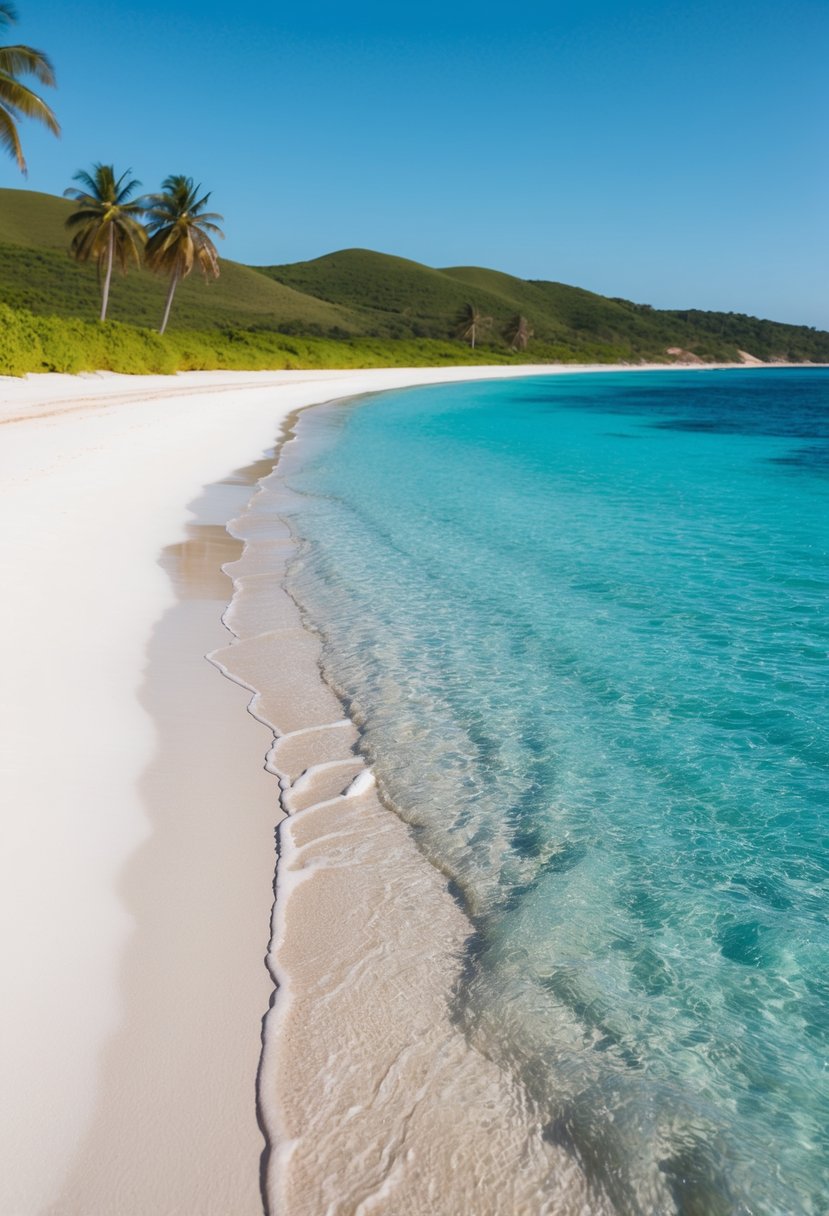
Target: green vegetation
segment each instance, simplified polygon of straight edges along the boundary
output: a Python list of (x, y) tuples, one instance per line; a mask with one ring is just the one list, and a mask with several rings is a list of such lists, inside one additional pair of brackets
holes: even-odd
[(392, 341), (380, 339), (328, 339), (282, 335), (270, 332), (234, 330), (195, 331), (177, 330), (161, 335), (155, 331), (110, 321), (106, 324), (34, 314), (0, 304), (0, 375), (21, 375), (31, 372), (78, 372), (104, 370), (130, 374), (163, 373), (191, 370), (256, 370), (298, 368), (348, 368), (470, 365), (512, 362), (509, 352), (488, 352), (477, 357), (469, 348), (449, 341), (426, 340)]
[(78, 204), (66, 220), (66, 227), (75, 232), (70, 245), (70, 253), (79, 262), (94, 261), (101, 286), (102, 302), (100, 320), (105, 321), (113, 267), (116, 261), (124, 275), (131, 264), (140, 265), (146, 234), (140, 222), (142, 207), (140, 201), (128, 201), (141, 184), (135, 180), (127, 181), (131, 169), (117, 179), (112, 165), (95, 164), (91, 175), (83, 169), (73, 176), (85, 189), (68, 188), (64, 194)]
[[(707, 361), (735, 361), (740, 350), (766, 360), (829, 362), (829, 333), (734, 314), (660, 310), (553, 282), (527, 281), (483, 268), (432, 269), (407, 260), (368, 251), (347, 250), (304, 263), (256, 269), (221, 259), (221, 278), (204, 286), (191, 278), (177, 282), (175, 313), (164, 336), (148, 332), (163, 314), (166, 285), (145, 268), (135, 271), (124, 284), (113, 283), (106, 326), (88, 325), (98, 313), (99, 293), (93, 266), (73, 264), (66, 248), (65, 222), (73, 206), (64, 200), (32, 192), (4, 190), (0, 191), (0, 301), (5, 303), (0, 371), (107, 369), (125, 371), (171, 371), (176, 369), (395, 366), (464, 363), (674, 361), (667, 351), (673, 347)], [(457, 338), (458, 316), (468, 311), (494, 319), (491, 329), (476, 332), (475, 348)]]
[(159, 332), (164, 334), (169, 318), (172, 302), (178, 283), (189, 276), (194, 266), (198, 266), (206, 280), (218, 278), (220, 273), (218, 253), (209, 235), (225, 236), (216, 222), (224, 219), (221, 215), (204, 211), (210, 197), (209, 193), (199, 198), (200, 186), (196, 187), (192, 178), (175, 174), (164, 181), (161, 193), (150, 196), (145, 202), (145, 213), (148, 221), (146, 259), (149, 269), (169, 276), (169, 284), (163, 317)]
[[(34, 91), (20, 81), (20, 75), (33, 75), (39, 83), (54, 88), (55, 80), (53, 67), (48, 57), (42, 52), (24, 45), (0, 45), (0, 144), (14, 159), (22, 173), (26, 175), (26, 164), (17, 128), (20, 117), (29, 117), (41, 122), (58, 136), (60, 129), (53, 111)], [(4, 30), (17, 21), (17, 13), (12, 3), (4, 2), (0, 4), (0, 30)]]
[[(94, 267), (74, 264), (68, 253), (65, 222), (74, 207), (69, 201), (33, 191), (0, 189), (0, 301), (40, 314), (93, 319), (100, 313), (100, 294)], [(234, 328), (258, 329), (325, 336), (335, 332), (346, 335), (364, 333), (349, 312), (287, 288), (250, 268), (222, 258), (220, 279), (205, 286), (192, 278), (178, 286), (172, 327), (206, 330)], [(147, 269), (140, 269), (123, 282), (113, 281), (107, 317), (130, 324), (156, 328), (163, 313), (166, 284)]]
[(829, 362), (829, 334), (802, 326), (785, 325), (736, 314), (658, 310), (621, 299), (611, 299), (561, 283), (525, 280), (484, 268), (459, 267), (437, 270), (406, 260), (363, 250), (345, 250), (304, 263), (261, 268), (262, 273), (318, 299), (353, 310), (374, 335), (396, 337), (447, 337), (456, 332), (457, 318), (470, 307), (493, 318), (495, 327), (484, 349), (504, 349), (510, 345), (502, 335), (513, 317), (523, 317), (533, 334), (525, 353), (537, 360), (574, 361), (669, 361), (668, 348), (678, 348), (707, 361), (737, 361), (741, 349), (764, 360)]

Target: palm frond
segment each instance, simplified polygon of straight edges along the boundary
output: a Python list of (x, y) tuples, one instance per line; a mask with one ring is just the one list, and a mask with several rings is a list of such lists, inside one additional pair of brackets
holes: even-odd
[(117, 181), (114, 186), (115, 202), (120, 206), (126, 204), (128, 199), (140, 188), (141, 182), (136, 179), (131, 180), (125, 183), (125, 180), (133, 170), (129, 169)]
[(116, 242), (115, 250), (116, 258), (122, 273), (126, 274), (130, 264), (140, 265), (146, 238), (145, 230), (137, 223), (131, 222), (122, 229), (122, 239)]
[(107, 248), (107, 232), (99, 227), (89, 225), (75, 234), (70, 245), (71, 254), (79, 261), (87, 261), (91, 258), (101, 259), (105, 257)]
[(56, 117), (50, 107), (33, 91), (0, 67), (0, 102), (20, 115), (41, 121), (56, 135), (60, 133), (60, 128)]
[(99, 198), (95, 178), (84, 170), (79, 170), (73, 176), (72, 180), (81, 183), (81, 185), (86, 187), (85, 191), (79, 191), (72, 187), (67, 188), (64, 192), (65, 197), (73, 197), (80, 196), (82, 193), (91, 198)]
[(139, 197), (131, 201), (122, 203), (120, 206), (122, 212), (126, 215), (143, 218), (144, 214), (143, 198)]
[(99, 222), (102, 216), (102, 210), (100, 205), (90, 205), (87, 200), (84, 200), (84, 206), (70, 214), (65, 221), (65, 228), (73, 228), (80, 224), (90, 221)]
[[(33, 118), (41, 122), (56, 135), (60, 135), (60, 127), (54, 112), (34, 91), (23, 85), (18, 78), (20, 74), (33, 76), (41, 83), (51, 87), (55, 85), (55, 73), (51, 61), (43, 52), (27, 46), (16, 44), (0, 47), (0, 107), (2, 111), (0, 118), (0, 146), (10, 154), (25, 176), (27, 169), (17, 129), (17, 123), (21, 117)], [(0, 30), (17, 22), (17, 10), (10, 0), (0, 0)]]
[(201, 218), (207, 216), (214, 213), (204, 212), (203, 209), (208, 203), (211, 196), (209, 192), (200, 199), (194, 199), (190, 207), (191, 212), (198, 215)]
[(10, 154), (16, 161), (22, 172), (26, 173), (26, 166), (22, 151), (14, 115), (4, 106), (0, 103), (0, 146)]
[[(136, 179), (126, 181), (132, 171), (129, 169), (116, 179), (114, 166), (97, 163), (92, 166), (92, 173), (81, 169), (73, 175), (73, 180), (84, 186), (86, 190), (78, 190), (71, 187), (64, 191), (64, 196), (80, 200), (84, 197), (103, 203), (120, 207), (125, 206), (129, 198), (142, 184)], [(138, 206), (137, 201), (129, 205), (143, 212), (143, 207)]]
[(24, 45), (0, 46), (0, 70), (13, 76), (20, 74), (34, 75), (39, 82), (50, 87), (55, 87), (56, 79), (53, 64), (45, 53)]

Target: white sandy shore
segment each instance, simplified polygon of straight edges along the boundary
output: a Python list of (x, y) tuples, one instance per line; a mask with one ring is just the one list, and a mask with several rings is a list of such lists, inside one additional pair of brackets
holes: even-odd
[[(221, 583), (193, 592), (188, 580), (235, 553), (201, 539), (187, 551), (189, 508), (206, 487), (272, 450), (284, 420), (300, 406), (399, 386), (580, 369), (484, 367), (340, 372), (192, 373), (171, 377), (45, 376), (0, 381), (0, 478), (3, 572), (2, 783), (4, 812), (0, 859), (3, 1033), (0, 1051), (0, 1216), (147, 1216), (177, 1212), (241, 1216), (260, 1211), (258, 1170), (263, 1143), (253, 1108), (260, 1025), (272, 989), (263, 961), (268, 939), (277, 790), (261, 769), (269, 734), (244, 714), (245, 692), (219, 676), (202, 656), (227, 640), (220, 627)], [(202, 499), (201, 525), (222, 524), (240, 509), (251, 489), (226, 484), (227, 493)], [(172, 582), (168, 571), (177, 544), (186, 559)]]
[[(157, 671), (146, 665), (154, 626), (169, 626), (178, 597), (158, 559), (167, 545), (186, 540), (190, 504), (205, 486), (272, 449), (284, 418), (301, 405), (402, 385), (506, 374), (497, 368), (371, 372), (195, 373), (173, 377), (45, 376), (0, 381), (0, 478), (3, 573), (2, 781), (4, 813), (1, 852), (3, 1036), (0, 1051), (0, 1215), (52, 1212), (81, 1214), (258, 1211), (258, 1158), (262, 1148), (253, 1102), (260, 1025), (272, 989), (264, 964), (270, 910), (276, 792), (261, 770), (267, 734), (243, 713), (247, 697), (200, 658), (225, 639), (218, 621), (188, 621), (187, 645), (156, 630)], [(223, 869), (237, 818), (249, 823), (244, 852)], [(244, 790), (251, 806), (226, 805), (232, 791)], [(113, 1045), (121, 1040), (120, 1065), (108, 1077)], [(191, 740), (213, 727), (202, 751)], [(168, 830), (184, 818), (193, 832)], [(157, 962), (166, 927), (170, 948)], [(223, 516), (239, 509), (238, 491)], [(162, 870), (174, 879), (159, 887)]]

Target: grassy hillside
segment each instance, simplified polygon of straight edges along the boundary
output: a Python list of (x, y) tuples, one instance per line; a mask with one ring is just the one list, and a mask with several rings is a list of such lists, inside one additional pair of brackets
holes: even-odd
[[(561, 283), (523, 280), (497, 271), (474, 267), (431, 268), (405, 259), (351, 248), (302, 263), (254, 268), (222, 259), (220, 280), (206, 285), (195, 273), (178, 288), (170, 325), (172, 332), (214, 334), (216, 350), (232, 332), (238, 353), (238, 334), (300, 335), (354, 342), (362, 340), (403, 342), (435, 340), (463, 361), (465, 346), (455, 340), (458, 313), (471, 302), (493, 324), (481, 337), (474, 358), (482, 362), (520, 358), (541, 361), (672, 361), (671, 349), (705, 360), (735, 361), (742, 350), (765, 360), (829, 362), (829, 333), (732, 314), (659, 310), (620, 299), (612, 299)], [(27, 191), (0, 190), (0, 302), (36, 315), (95, 321), (100, 308), (95, 268), (76, 264), (69, 256), (65, 221), (74, 204), (63, 199)], [(109, 317), (114, 321), (150, 329), (158, 326), (167, 283), (142, 270), (113, 278)], [(535, 333), (526, 354), (512, 355), (503, 334), (517, 313), (527, 318)], [(387, 356), (393, 363), (400, 359), (400, 346), (392, 346)]]
[[(408, 260), (367, 250), (349, 249), (326, 255), (308, 262), (259, 268), (262, 275), (309, 295), (343, 306), (360, 309), (368, 322), (385, 331), (391, 326), (407, 332), (421, 330), (435, 336), (446, 336), (453, 319), (468, 297), (468, 291), (439, 271)], [(488, 302), (482, 298), (481, 306)]]
[[(309, 262), (260, 268), (261, 273), (307, 294), (329, 302), (358, 309), (379, 332), (423, 336), (443, 337), (454, 336), (457, 315), (471, 300), (484, 315), (493, 317), (491, 340), (499, 340), (501, 327), (516, 313), (531, 313), (536, 335), (540, 341), (561, 341), (567, 338), (567, 326), (548, 310), (543, 298), (531, 285), (508, 275), (481, 269), (436, 270), (408, 260), (366, 250), (352, 249), (329, 254)], [(577, 289), (564, 287), (563, 291), (588, 296)]]
[[(74, 206), (70, 201), (29, 191), (0, 190), (0, 300), (9, 305), (42, 314), (95, 320), (101, 307), (95, 267), (77, 264), (68, 254), (69, 238), (64, 222)], [(304, 296), (248, 267), (222, 259), (220, 279), (208, 285), (195, 273), (178, 288), (170, 328), (187, 329), (258, 328), (323, 335), (334, 332), (356, 336), (365, 331), (350, 312), (309, 296)], [(114, 320), (153, 328), (160, 323), (167, 283), (144, 270), (130, 271), (126, 277), (114, 274), (108, 315)]]
[(566, 360), (670, 360), (667, 351), (672, 347), (706, 360), (737, 361), (741, 349), (763, 359), (829, 361), (829, 333), (733, 314), (660, 310), (621, 299), (612, 299), (561, 283), (520, 279), (498, 271), (475, 267), (429, 268), (417, 263), (364, 250), (343, 250), (308, 262), (260, 268), (263, 274), (321, 300), (359, 309), (364, 317), (370, 315), (376, 332), (433, 337), (452, 336), (459, 311), (470, 302), (494, 321), (487, 343), (496, 348), (504, 345), (503, 331), (515, 314), (526, 315), (535, 333), (529, 350), (537, 357)]

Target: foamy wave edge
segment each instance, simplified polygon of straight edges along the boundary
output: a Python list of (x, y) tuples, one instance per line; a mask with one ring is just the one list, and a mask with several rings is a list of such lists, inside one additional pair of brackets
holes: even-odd
[(264, 1020), (256, 1102), (264, 1138), (262, 1198), (268, 1216), (392, 1213), (396, 1216), (455, 1216), (474, 1199), (476, 1216), (500, 1213), (598, 1216), (606, 1210), (571, 1157), (546, 1139), (541, 1122), (516, 1080), (472, 1048), (450, 1018), (450, 1002), (471, 925), (449, 894), (444, 877), (418, 852), (406, 824), (380, 801), (371, 771), (357, 752), (360, 732), (322, 676), (320, 639), (307, 628), (286, 586), (288, 567), (299, 544), (281, 512), (291, 497), (280, 478), (289, 431), (280, 446), (274, 472), (260, 481), (245, 511), (226, 526), (245, 545), (241, 558), (225, 567), (234, 591), (223, 620), (234, 641), (208, 656), (223, 674), (252, 693), (247, 711), (274, 733), (264, 766), (277, 780), (282, 818), (276, 832), (276, 875), (266, 964), (275, 986)]

